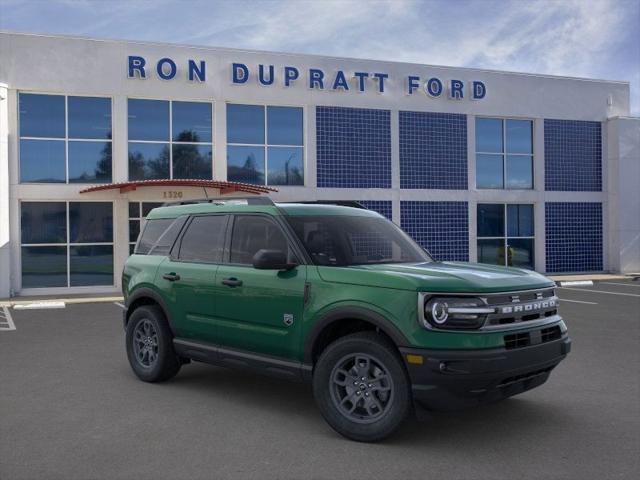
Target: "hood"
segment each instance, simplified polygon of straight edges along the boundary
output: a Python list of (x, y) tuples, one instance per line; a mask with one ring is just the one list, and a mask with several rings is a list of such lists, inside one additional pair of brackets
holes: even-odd
[(541, 288), (553, 286), (554, 282), (541, 274), (525, 269), (459, 262), (427, 262), (422, 263), (382, 264), (345, 267), (318, 267), (319, 273), (322, 279), (329, 282), (420, 291), (461, 293), (468, 292), (488, 293)]

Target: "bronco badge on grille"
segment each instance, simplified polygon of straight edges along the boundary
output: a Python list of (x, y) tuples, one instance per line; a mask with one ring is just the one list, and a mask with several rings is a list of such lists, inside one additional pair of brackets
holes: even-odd
[(555, 298), (549, 298), (551, 299), (540, 301), (535, 301), (521, 304), (517, 305), (497, 307), (498, 313), (505, 314), (516, 313), (531, 312), (555, 307), (557, 303)]

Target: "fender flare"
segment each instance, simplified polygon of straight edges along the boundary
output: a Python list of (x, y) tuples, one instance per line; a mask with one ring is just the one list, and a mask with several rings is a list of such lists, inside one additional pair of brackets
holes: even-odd
[(390, 337), (395, 344), (399, 347), (409, 345), (409, 342), (402, 332), (389, 320), (379, 313), (363, 307), (353, 306), (345, 306), (343, 307), (337, 307), (322, 315), (309, 332), (306, 337), (304, 343), (304, 363), (311, 365), (313, 361), (312, 355), (313, 351), (313, 346), (323, 330), (330, 325), (338, 321), (346, 319), (353, 319), (365, 321), (374, 325)]
[(130, 305), (134, 303), (141, 298), (149, 298), (159, 305), (168, 323), (172, 333), (175, 337), (175, 331), (167, 305), (161, 295), (151, 288), (145, 287), (140, 287), (133, 292), (130, 296), (128, 296), (125, 304), (126, 310), (126, 322), (128, 322), (130, 315), (134, 312), (130, 310)]

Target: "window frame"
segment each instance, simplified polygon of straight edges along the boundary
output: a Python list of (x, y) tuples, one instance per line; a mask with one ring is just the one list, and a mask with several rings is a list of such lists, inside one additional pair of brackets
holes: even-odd
[[(114, 137), (115, 133), (114, 128), (114, 99), (112, 95), (98, 94), (72, 95), (64, 93), (44, 92), (25, 90), (19, 90), (17, 93), (17, 123), (18, 177), (18, 183), (22, 185), (75, 185), (104, 184), (113, 183), (114, 165)], [(22, 136), (20, 130), (20, 94), (31, 95), (39, 95), (58, 96), (64, 98), (64, 137), (59, 138), (55, 137), (42, 137)], [(21, 145), (22, 140), (39, 141), (53, 141), (64, 142), (65, 160), (65, 180), (61, 182), (22, 182)], [(69, 114), (68, 101), (69, 97), (94, 98), (108, 98), (110, 102), (111, 130), (111, 138), (100, 139), (90, 138), (75, 138), (69, 136)], [(84, 142), (93, 143), (102, 142), (111, 144), (111, 179), (106, 182), (89, 181), (85, 182), (69, 182), (69, 141), (74, 142)]]
[[(193, 214), (186, 220), (179, 233), (168, 255), (171, 261), (177, 263), (208, 265), (221, 265), (224, 260), (231, 214), (224, 212), (216, 213)], [(226, 217), (222, 239), (222, 254), (220, 262), (216, 262), (196, 260), (187, 260), (180, 258), (180, 253), (184, 237), (187, 233), (195, 217)]]
[[(169, 153), (169, 175), (166, 179), (174, 179), (173, 162), (173, 145), (186, 145), (211, 146), (211, 178), (204, 180), (211, 180), (215, 178), (215, 115), (215, 101), (211, 100), (187, 99), (171, 99), (153, 98), (137, 96), (126, 96), (126, 126), (127, 134), (126, 138), (127, 156), (127, 180), (132, 181), (130, 175), (129, 152), (129, 146), (131, 143), (163, 145), (168, 145)], [(167, 140), (133, 140), (129, 138), (129, 100), (140, 100), (168, 102), (169, 106), (169, 135)], [(173, 102), (186, 103), (196, 103), (209, 104), (211, 109), (211, 142), (182, 142), (173, 140)]]
[[(535, 161), (535, 135), (536, 123), (534, 118), (526, 117), (501, 117), (493, 116), (479, 115), (474, 117), (474, 136), (475, 168), (476, 190), (512, 190), (531, 191), (536, 189), (535, 168), (534, 159)], [(477, 150), (477, 132), (476, 123), (478, 119), (500, 120), (502, 128), (502, 148), (501, 152), (487, 152)], [(502, 188), (478, 187), (477, 160), (478, 155), (493, 155), (502, 157)], [(529, 121), (531, 124), (531, 153), (511, 153), (507, 152), (507, 120), (524, 121)], [(527, 157), (531, 158), (531, 188), (513, 188), (507, 186), (507, 158), (510, 156)], [(484, 203), (492, 203), (490, 202), (481, 202)]]
[[(530, 269), (535, 269), (535, 248), (536, 242), (535, 215), (535, 203), (531, 202), (513, 202), (484, 201), (476, 203), (476, 262), (481, 263), (477, 254), (479, 240), (502, 240), (505, 253), (505, 261), (503, 265), (499, 264), (487, 264), (490, 265), (494, 265), (518, 268), (526, 268), (508, 265), (508, 256), (506, 253), (509, 245), (508, 242), (511, 239), (526, 239), (534, 241), (532, 247), (533, 258), (533, 262)], [(477, 234), (478, 230), (477, 222), (478, 214), (478, 209), (480, 205), (501, 205), (503, 208), (503, 220), (504, 236), (480, 236)], [(508, 236), (508, 206), (520, 206), (522, 205), (531, 206), (532, 212), (532, 218), (533, 236)]]
[(248, 264), (234, 263), (230, 262), (232, 237), (236, 219), (240, 216), (244, 216), (265, 217), (279, 228), (287, 241), (288, 246), (295, 261), (299, 265), (310, 264), (311, 260), (306, 254), (299, 244), (296, 236), (290, 229), (289, 225), (276, 216), (258, 212), (229, 213), (229, 219), (227, 223), (227, 229), (225, 239), (225, 246), (221, 265), (237, 267), (243, 267), (254, 268), (252, 264)]
[[(27, 290), (36, 290), (56, 288), (92, 288), (115, 287), (116, 281), (115, 261), (116, 259), (115, 240), (117, 237), (117, 222), (115, 216), (115, 201), (111, 200), (90, 200), (86, 201), (72, 200), (23, 200), (19, 201), (19, 231), (22, 232), (22, 205), (25, 203), (65, 203), (65, 215), (66, 237), (64, 242), (56, 243), (22, 243), (22, 238), (20, 238), (19, 248), (20, 252), (19, 259), (20, 283), (22, 288), (22, 247), (65, 247), (66, 253), (66, 285), (57, 287), (27, 287)], [(112, 212), (112, 242), (70, 242), (71, 237), (69, 207), (71, 203), (107, 203), (111, 204)], [(75, 285), (71, 285), (71, 247), (82, 247), (83, 246), (112, 246), (112, 252), (113, 280), (112, 284), (98, 285), (87, 285), (81, 286)]]
[[(253, 106), (263, 107), (264, 133), (264, 143), (257, 143), (253, 144), (247, 143), (237, 143), (228, 141), (228, 124), (225, 142), (226, 159), (227, 176), (228, 174), (228, 147), (251, 147), (262, 148), (264, 152), (264, 183), (256, 185), (263, 185), (267, 186), (272, 185), (279, 187), (307, 187), (307, 148), (308, 138), (306, 126), (307, 122), (307, 110), (306, 105), (261, 103), (259, 102), (249, 103), (233, 102), (227, 101), (225, 104), (225, 111), (230, 105)], [(268, 181), (269, 164), (268, 151), (270, 147), (281, 148), (301, 148), (303, 156), (302, 161), (303, 172), (302, 173), (303, 181), (302, 185), (296, 185), (270, 184)], [(268, 137), (268, 107), (298, 108), (302, 110), (302, 145), (284, 144), (270, 144)], [(225, 115), (225, 125), (226, 121), (227, 115)]]
[[(138, 205), (138, 217), (132, 217), (128, 210), (127, 215), (127, 226), (129, 253), (128, 257), (135, 252), (130, 248), (132, 247), (135, 249), (141, 234), (144, 226), (143, 222), (146, 221), (146, 216), (143, 216), (143, 204), (147, 203), (152, 204), (160, 203), (160, 207), (163, 203), (163, 202), (129, 200), (127, 203), (128, 208), (133, 202)], [(135, 242), (130, 241), (130, 233), (131, 229), (130, 222), (132, 221), (138, 221), (139, 225), (139, 232)]]

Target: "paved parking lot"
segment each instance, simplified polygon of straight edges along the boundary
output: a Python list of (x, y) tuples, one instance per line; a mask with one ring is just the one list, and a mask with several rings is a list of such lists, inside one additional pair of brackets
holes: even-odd
[(562, 309), (573, 340), (573, 351), (542, 387), (498, 404), (456, 413), (438, 414), (428, 423), (409, 422), (396, 436), (378, 445), (359, 444), (342, 439), (325, 424), (315, 406), (309, 387), (199, 364), (187, 365), (173, 381), (155, 386), (138, 381), (129, 369), (124, 351), (120, 309), (116, 304), (70, 305), (60, 310), (10, 311), (16, 330), (0, 330), (0, 479), (175, 479), (179, 478), (340, 479), (378, 478), (507, 479), (589, 479), (640, 478), (640, 283), (621, 280), (557, 291), (563, 301)]

